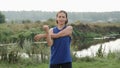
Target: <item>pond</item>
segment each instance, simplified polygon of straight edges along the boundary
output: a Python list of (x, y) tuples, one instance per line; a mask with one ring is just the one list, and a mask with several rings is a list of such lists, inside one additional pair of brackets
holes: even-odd
[(102, 45), (102, 50), (104, 54), (108, 54), (110, 50), (112, 52), (116, 51), (120, 51), (120, 39), (116, 39), (116, 40), (108, 42), (107, 42), (100, 44), (92, 45), (88, 48), (86, 49), (82, 49), (84, 50), (73, 52), (76, 53), (76, 57), (81, 57), (90, 56), (91, 57), (96, 56), (96, 54), (101, 45)]

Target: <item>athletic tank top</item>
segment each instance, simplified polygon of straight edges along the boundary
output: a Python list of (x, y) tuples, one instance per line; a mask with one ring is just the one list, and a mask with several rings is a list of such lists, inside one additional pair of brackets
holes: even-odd
[[(68, 62), (72, 62), (72, 60), (70, 52), (70, 47), (71, 37), (69, 36), (66, 36), (62, 37), (53, 39), (53, 45), (51, 47), (51, 53), (50, 60), (50, 64), (59, 64)], [(64, 28), (60, 30), (56, 27), (53, 28), (53, 33), (57, 33), (66, 28), (66, 25)]]

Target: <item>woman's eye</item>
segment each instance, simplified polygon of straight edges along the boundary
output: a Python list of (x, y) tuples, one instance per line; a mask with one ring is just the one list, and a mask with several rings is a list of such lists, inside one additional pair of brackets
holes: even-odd
[(61, 16), (58, 17), (61, 18)]
[(58, 16), (58, 18), (65, 18), (65, 16)]
[(62, 18), (65, 18), (63, 15)]

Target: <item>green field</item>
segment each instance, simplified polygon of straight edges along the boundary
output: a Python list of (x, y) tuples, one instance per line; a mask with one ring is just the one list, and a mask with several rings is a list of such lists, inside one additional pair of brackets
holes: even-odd
[[(107, 60), (101, 59), (103, 60), (89, 62), (83, 62), (85, 61), (81, 62), (74, 62), (72, 63), (73, 67), (74, 68), (119, 68), (120, 66), (120, 61), (111, 60)], [(27, 64), (9, 64), (1, 63), (0, 66), (0, 68), (49, 68), (49, 64), (45, 63), (47, 64), (42, 64), (44, 63), (40, 64), (33, 64), (35, 65)]]

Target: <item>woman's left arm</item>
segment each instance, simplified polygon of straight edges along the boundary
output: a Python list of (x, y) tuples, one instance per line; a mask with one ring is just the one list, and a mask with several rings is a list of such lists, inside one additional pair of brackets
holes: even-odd
[(57, 38), (67, 36), (71, 36), (72, 35), (73, 27), (71, 26), (67, 26), (67, 27), (58, 33), (56, 34), (53, 33), (51, 36), (53, 38)]

